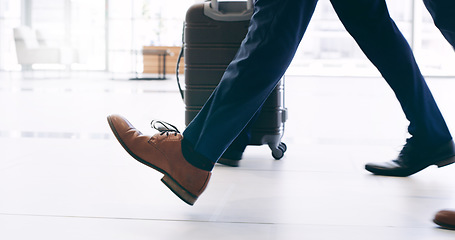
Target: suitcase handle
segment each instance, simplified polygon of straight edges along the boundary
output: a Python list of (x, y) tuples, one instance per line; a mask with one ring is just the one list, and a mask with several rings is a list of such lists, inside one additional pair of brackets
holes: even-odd
[[(219, 12), (219, 4), (218, 0), (211, 0), (211, 6), (214, 10)], [(253, 0), (249, 0), (245, 1), (247, 2), (247, 10), (249, 10), (253, 8)]]
[(250, 20), (253, 13), (254, 7), (253, 0), (249, 0), (245, 1), (246, 5), (238, 5), (243, 1), (233, 2), (220, 2), (217, 0), (212, 0), (209, 2), (204, 2), (204, 15), (218, 21), (245, 21)]

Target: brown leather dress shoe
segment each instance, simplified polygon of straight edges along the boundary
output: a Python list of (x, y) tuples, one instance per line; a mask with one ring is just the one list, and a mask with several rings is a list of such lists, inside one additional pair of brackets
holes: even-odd
[(433, 222), (442, 227), (445, 228), (453, 230), (455, 230), (455, 211), (449, 210), (442, 210), (438, 212), (437, 212), (433, 221)]
[(129, 154), (138, 161), (164, 174), (162, 182), (180, 198), (189, 205), (193, 205), (197, 199), (204, 191), (211, 177), (211, 172), (200, 169), (195, 167), (185, 160), (182, 154), (181, 145), (181, 141), (183, 137), (177, 130), (159, 129), (162, 133), (158, 133), (153, 136), (146, 136), (136, 129), (124, 118), (118, 115), (111, 115), (107, 117), (110, 126), (113, 132), (120, 143)]

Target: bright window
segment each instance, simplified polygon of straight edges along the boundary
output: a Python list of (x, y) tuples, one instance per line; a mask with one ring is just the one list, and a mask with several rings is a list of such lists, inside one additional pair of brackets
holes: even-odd
[[(142, 70), (140, 51), (143, 46), (180, 46), (183, 23), (187, 9), (198, 0), (191, 1), (185, 0), (164, 1), (148, 0), (12, 0), (0, 0), (0, 70), (10, 70), (19, 69), (15, 56), (12, 28), (24, 24), (28, 24), (46, 33), (48, 44), (64, 44), (77, 49), (80, 62), (72, 65), (73, 69), (88, 70), (102, 70), (131, 73)], [(345, 30), (335, 14), (329, 1), (320, 0), (312, 21), (287, 74), (320, 75), (368, 75), (379, 76), (378, 72), (366, 58), (354, 41)], [(455, 76), (455, 55), (451, 46), (447, 43), (433, 23), (421, 0), (387, 0), (391, 15), (413, 48), (418, 62), (424, 75)]]

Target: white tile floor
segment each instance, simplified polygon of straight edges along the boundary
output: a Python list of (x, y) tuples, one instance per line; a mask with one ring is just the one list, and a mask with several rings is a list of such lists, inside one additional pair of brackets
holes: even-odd
[[(111, 113), (119, 113), (127, 117), (143, 132), (152, 134), (149, 124), (150, 120), (156, 118), (171, 122), (183, 129), (184, 106), (176, 89), (175, 80), (157, 81), (128, 81), (112, 74), (72, 73), (71, 78), (62, 78), (49, 73), (28, 75), (25, 80), (18, 74), (0, 72), (0, 239), (11, 240), (134, 239), (262, 239), (400, 239), (455, 239), (455, 232), (438, 228), (431, 220), (435, 212), (443, 208), (455, 208), (455, 165), (439, 169), (431, 168), (407, 178), (372, 176), (363, 169), (365, 162), (389, 160), (397, 154), (406, 137), (406, 122), (393, 94), (381, 78), (286, 77), (286, 104), (289, 109), (289, 118), (284, 139), (289, 148), (281, 161), (274, 161), (267, 146), (249, 147), (240, 168), (217, 166), (208, 188), (193, 207), (188, 206), (172, 194), (159, 180), (161, 175), (133, 160), (114, 139), (106, 122), (106, 116)], [(455, 78), (439, 78), (427, 80), (451, 129), (455, 133), (455, 113), (454, 102)]]

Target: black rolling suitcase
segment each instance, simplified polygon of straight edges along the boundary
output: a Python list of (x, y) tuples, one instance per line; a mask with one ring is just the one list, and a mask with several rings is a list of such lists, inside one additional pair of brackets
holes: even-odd
[[(185, 122), (187, 126), (200, 110), (218, 84), (225, 70), (234, 57), (248, 30), (249, 21), (253, 12), (252, 0), (244, 1), (238, 1), (220, 2), (213, 0), (212, 1), (193, 5), (187, 12), (184, 29), (182, 53), (184, 57), (185, 68), (184, 72), (185, 78), (185, 90), (180, 89), (185, 105)], [(287, 110), (284, 106), (284, 81), (282, 79), (266, 101), (257, 119), (253, 124), (251, 138), (249, 145), (259, 145), (268, 144), (275, 159), (281, 159), (286, 151), (286, 145), (280, 141), (284, 133), (284, 123), (287, 118)]]

